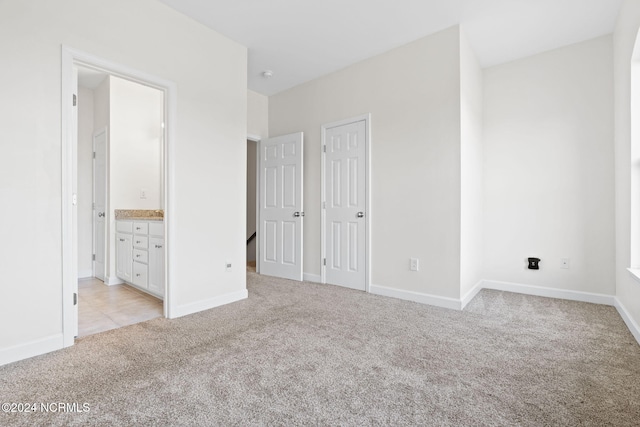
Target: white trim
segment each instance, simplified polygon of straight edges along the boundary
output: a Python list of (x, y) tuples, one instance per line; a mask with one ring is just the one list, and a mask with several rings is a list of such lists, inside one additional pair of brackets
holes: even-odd
[(125, 282), (119, 278), (115, 276), (107, 276), (109, 275), (105, 276), (104, 284), (110, 286), (123, 284)]
[(396, 289), (371, 284), (369, 290), (370, 293), (382, 296), (396, 298), (434, 306), (456, 310), (461, 310), (461, 301), (457, 299), (432, 295), (411, 291)]
[[(77, 271), (72, 271), (73, 260), (74, 230), (77, 225), (72, 219), (72, 206), (71, 202), (73, 194), (72, 157), (75, 149), (72, 143), (70, 124), (72, 116), (72, 108), (68, 98), (73, 92), (72, 75), (74, 65), (80, 65), (106, 72), (115, 76), (163, 91), (165, 99), (165, 136), (164, 141), (165, 153), (164, 160), (165, 240), (166, 244), (165, 259), (165, 291), (164, 316), (170, 318), (175, 304), (170, 284), (175, 282), (169, 260), (174, 259), (174, 249), (171, 243), (175, 238), (173, 225), (176, 220), (175, 208), (173, 204), (174, 184), (174, 145), (177, 123), (177, 85), (173, 82), (123, 65), (117, 64), (84, 52), (62, 45), (61, 52), (61, 115), (62, 189), (62, 285), (63, 317), (62, 327), (64, 347), (73, 345), (75, 338), (75, 327), (73, 318), (72, 305), (74, 288), (72, 283), (77, 282)], [(117, 283), (115, 278), (106, 277), (105, 282), (112, 285)]]
[(259, 135), (253, 134), (247, 134), (247, 135), (246, 139), (254, 142), (258, 142), (262, 139)]
[(8, 348), (0, 349), (0, 366), (10, 363), (51, 352), (57, 350), (62, 349), (64, 346), (63, 334), (50, 335), (51, 336), (13, 346)]
[(627, 310), (617, 297), (614, 297), (614, 305), (620, 315), (631, 333), (634, 337), (640, 346), (640, 327), (633, 319)]
[(326, 203), (326, 180), (325, 171), (326, 153), (322, 150), (326, 143), (326, 132), (328, 129), (362, 121), (365, 121), (365, 175), (366, 179), (365, 186), (365, 248), (366, 252), (365, 257), (365, 292), (373, 293), (372, 289), (371, 279), (372, 265), (371, 261), (372, 251), (372, 220), (373, 216), (372, 203), (372, 188), (371, 184), (372, 180), (371, 154), (372, 136), (371, 113), (367, 113), (358, 116), (321, 125), (321, 137), (320, 141), (321, 159), (321, 204), (320, 208), (321, 212), (321, 251), (320, 264), (321, 278), (320, 283), (326, 284), (326, 267), (323, 262), (326, 257), (326, 241), (325, 237), (326, 221), (326, 209), (323, 208), (322, 204)]
[(94, 277), (93, 274), (93, 270), (79, 270), (78, 275), (78, 279), (84, 279)]
[(635, 281), (639, 283), (640, 283), (640, 269), (634, 268), (627, 268), (627, 270)]
[(303, 273), (303, 281), (308, 282), (318, 283), (322, 283), (322, 279), (321, 275), (314, 274), (308, 273)]
[(199, 312), (235, 302), (248, 298), (248, 292), (246, 288), (241, 290), (229, 293), (206, 300), (196, 302), (182, 305), (175, 307), (172, 318), (176, 318)]
[[(75, 91), (73, 85), (73, 68), (74, 64), (73, 55), (63, 47), (61, 59), (61, 96), (61, 165), (62, 171), (61, 188), (62, 210), (61, 214), (62, 252), (62, 319), (63, 343), (64, 347), (73, 345), (75, 337), (75, 332), (77, 325), (73, 302), (73, 296), (77, 282), (77, 271), (74, 267), (75, 263), (74, 250), (78, 240), (74, 238), (77, 230), (77, 225), (73, 218), (74, 168), (73, 158), (76, 151), (73, 135), (73, 107), (70, 100)], [(35, 348), (39, 348), (36, 344)]]
[(461, 304), (460, 309), (463, 310), (475, 297), (483, 288), (483, 282), (484, 281), (480, 280), (463, 296), (461, 298)]
[(525, 294), (530, 295), (569, 300), (592, 303), (613, 306), (615, 296), (611, 295), (600, 294), (569, 290), (544, 287), (497, 281), (489, 281), (485, 280), (482, 283), (482, 289), (490, 289)]

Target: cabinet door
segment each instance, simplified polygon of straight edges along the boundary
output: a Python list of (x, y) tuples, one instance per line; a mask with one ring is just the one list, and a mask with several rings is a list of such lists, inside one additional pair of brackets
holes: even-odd
[(133, 264), (133, 278), (132, 283), (137, 286), (144, 289), (148, 289), (148, 268), (147, 264), (145, 264), (134, 261)]
[(132, 252), (133, 248), (132, 241), (132, 234), (117, 233), (116, 238), (116, 275), (121, 279), (128, 282), (132, 282)]
[(149, 248), (148, 252), (149, 262), (148, 287), (149, 292), (162, 298), (163, 298), (165, 286), (164, 273), (164, 242), (163, 238), (153, 237), (149, 237)]

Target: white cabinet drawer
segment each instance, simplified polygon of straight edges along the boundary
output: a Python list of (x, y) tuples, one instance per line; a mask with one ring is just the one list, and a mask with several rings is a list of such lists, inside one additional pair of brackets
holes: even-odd
[(134, 235), (133, 238), (133, 247), (136, 248), (143, 249), (147, 249), (148, 247), (148, 237), (146, 236)]
[(133, 261), (133, 284), (139, 286), (143, 288), (148, 288), (148, 265)]
[(119, 232), (132, 233), (133, 231), (133, 222), (129, 221), (116, 221), (116, 231)]
[(164, 223), (161, 221), (152, 221), (148, 223), (149, 227), (149, 235), (158, 236), (164, 236)]
[(145, 250), (135, 249), (133, 251), (133, 261), (144, 263), (148, 263), (148, 251)]
[(134, 222), (133, 225), (133, 232), (136, 234), (141, 234), (146, 235), (148, 234), (148, 230), (149, 224), (146, 222)]

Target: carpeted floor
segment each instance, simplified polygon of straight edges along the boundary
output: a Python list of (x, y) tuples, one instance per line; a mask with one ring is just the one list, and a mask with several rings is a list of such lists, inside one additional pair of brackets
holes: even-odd
[(0, 413), (0, 426), (72, 425), (225, 425), (406, 425), (469, 426), (497, 425), (542, 426), (638, 426), (640, 422), (640, 348), (613, 307), (483, 290), (462, 313), (363, 293), (332, 286), (277, 280), (248, 273), (249, 299), (172, 321), (159, 319), (80, 339), (74, 347), (0, 368), (0, 402), (55, 402), (88, 404), (89, 413)]

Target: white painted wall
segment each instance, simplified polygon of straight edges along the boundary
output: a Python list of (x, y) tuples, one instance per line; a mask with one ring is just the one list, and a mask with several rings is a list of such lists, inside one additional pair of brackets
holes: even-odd
[[(107, 269), (109, 277), (115, 278), (116, 273), (115, 258), (115, 242), (116, 236), (115, 209), (143, 209), (147, 210), (164, 209), (162, 197), (163, 161), (163, 136), (164, 96), (160, 90), (129, 81), (121, 78), (110, 76), (109, 109), (110, 116), (109, 139), (109, 189), (108, 193), (109, 205), (109, 261)], [(141, 193), (144, 188), (147, 197), (143, 199)]]
[(640, 284), (632, 278), (626, 269), (631, 266), (631, 171), (631, 136), (632, 118), (630, 106), (631, 102), (631, 63), (634, 47), (640, 26), (640, 2), (633, 0), (625, 0), (621, 9), (613, 38), (614, 42), (615, 113), (615, 200), (616, 214), (615, 218), (616, 240), (615, 250), (616, 254), (615, 274), (616, 278), (616, 292), (617, 298), (635, 324), (640, 326)]
[[(269, 135), (276, 136), (301, 131), (305, 133), (304, 168), (305, 219), (304, 270), (306, 274), (320, 275), (320, 126), (324, 124), (368, 113), (372, 113), (372, 213), (372, 284), (381, 286), (459, 299), (460, 287), (460, 133), (459, 27), (453, 27), (276, 95), (269, 98)], [(409, 272), (409, 260), (412, 256), (420, 259), (420, 272)]]
[(93, 198), (93, 159), (94, 101), (93, 90), (79, 86), (78, 97), (78, 278), (91, 277), (93, 273), (92, 257), (93, 247), (92, 202)]
[(225, 272), (226, 259), (240, 267), (245, 258), (246, 124), (247, 98), (246, 87), (247, 49), (154, 0), (114, 0), (107, 2), (97, 0), (44, 2), (37, 0), (0, 2), (0, 57), (4, 58), (0, 72), (0, 113), (3, 118), (0, 164), (0, 206), (11, 207), (0, 211), (0, 237), (12, 245), (0, 245), (0, 276), (3, 282), (3, 294), (0, 300), (0, 324), (14, 326), (0, 328), (0, 364), (62, 347), (61, 179), (61, 44), (177, 83), (177, 123), (173, 157), (175, 168), (172, 181), (175, 210), (170, 222), (175, 238), (169, 243), (171, 254), (169, 276), (178, 313), (187, 313), (246, 296), (244, 267)]
[(483, 215), (483, 72), (472, 49), (463, 31), (461, 31), (460, 44), (460, 96), (461, 144), (461, 216), (460, 279), (460, 291), (462, 297), (473, 289), (476, 284), (483, 279)]
[[(612, 37), (606, 36), (484, 70), (484, 108), (485, 253), (484, 261), (484, 279), (611, 295), (615, 294), (614, 269), (615, 246), (614, 235), (614, 179), (612, 69)], [(542, 258), (540, 271), (527, 270), (524, 263), (529, 255)], [(561, 258), (570, 258), (570, 269), (561, 269)]]
[(268, 138), (269, 134), (268, 129), (268, 108), (269, 98), (266, 96), (250, 90), (247, 90), (247, 133), (249, 136), (263, 138), (261, 139)]

